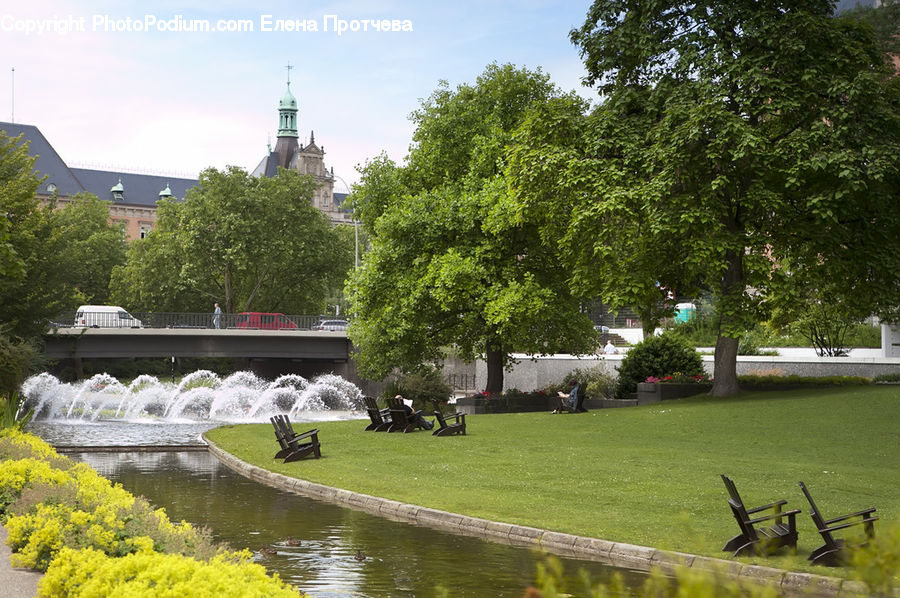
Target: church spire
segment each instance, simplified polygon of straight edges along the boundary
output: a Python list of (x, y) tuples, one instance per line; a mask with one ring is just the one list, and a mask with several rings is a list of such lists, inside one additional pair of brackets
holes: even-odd
[(285, 93), (279, 104), (279, 122), (278, 137), (298, 137), (297, 126), (297, 115), (298, 111), (297, 102), (290, 89), (290, 70), (293, 68), (289, 63), (286, 68), (288, 69), (287, 88)]

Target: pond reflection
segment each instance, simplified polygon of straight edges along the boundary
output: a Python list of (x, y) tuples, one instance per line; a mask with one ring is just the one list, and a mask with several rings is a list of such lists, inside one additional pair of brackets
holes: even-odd
[[(441, 586), (453, 597), (522, 597), (526, 586), (532, 583), (541, 555), (526, 549), (397, 522), (307, 498), (259, 484), (234, 473), (206, 452), (118, 453), (77, 453), (69, 456), (87, 463), (105, 476), (135, 494), (145, 496), (156, 506), (164, 507), (172, 521), (185, 520), (212, 528), (215, 538), (237, 548), (249, 548), (265, 567), (314, 597), (413, 597), (438, 595)], [(567, 584), (573, 595), (579, 595), (578, 570), (584, 568), (595, 582), (610, 577), (614, 571), (621, 571), (630, 585), (641, 583), (644, 574), (577, 559), (561, 559), (568, 575)], [(357, 561), (357, 551), (366, 557)]]

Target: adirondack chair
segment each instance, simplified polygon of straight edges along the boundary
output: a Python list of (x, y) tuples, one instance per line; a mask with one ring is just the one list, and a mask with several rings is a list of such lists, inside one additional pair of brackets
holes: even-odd
[[(871, 514), (877, 511), (874, 507), (846, 515), (826, 520), (821, 514), (805, 484), (801, 480), (799, 484), (810, 505), (810, 514), (813, 521), (824, 542), (822, 546), (814, 550), (807, 558), (814, 564), (820, 564), (830, 566), (839, 566), (847, 563), (848, 556), (845, 539), (835, 539), (832, 532), (863, 524), (867, 540), (862, 545), (874, 537), (874, 522), (879, 518)], [(849, 521), (857, 517), (860, 519)]]
[(375, 432), (387, 431), (390, 426), (389, 409), (380, 409), (377, 404), (374, 398), (370, 397), (364, 397), (364, 402), (366, 406), (366, 410), (370, 418), (371, 422), (365, 429), (365, 431), (377, 431)]
[[(787, 500), (781, 500), (754, 508), (746, 508), (734, 483), (728, 476), (722, 474), (721, 477), (729, 494), (728, 502), (741, 533), (728, 541), (723, 547), (723, 551), (733, 552), (734, 556), (752, 554), (767, 555), (784, 546), (789, 546), (795, 552), (798, 536), (795, 519), (800, 510), (781, 511)], [(773, 520), (774, 524), (769, 527), (761, 526), (757, 528), (757, 524)], [(770, 514), (752, 518), (752, 515), (770, 510), (774, 511)], [(783, 520), (786, 516), (788, 520), (786, 525)]]
[(387, 399), (387, 403), (391, 419), (391, 423), (387, 430), (389, 432), (402, 432), (407, 433), (423, 427), (421, 423), (421, 417), (422, 411), (416, 411), (408, 413), (403, 403), (402, 399), (394, 398)]
[(557, 395), (556, 398), (558, 404), (556, 410), (555, 408), (554, 413), (582, 413), (588, 411), (582, 406), (585, 399), (585, 390), (581, 384), (579, 384), (579, 389), (576, 401), (576, 405), (573, 407), (570, 402), (569, 398), (561, 397)]
[[(439, 409), (433, 412), (438, 423), (439, 427), (432, 432), (433, 436), (447, 436), (457, 434), (466, 435), (466, 430), (465, 413), (456, 413), (449, 415), (443, 415)], [(448, 423), (448, 420), (455, 420), (451, 423)]]
[(317, 458), (321, 456), (320, 444), (318, 438), (318, 428), (299, 434), (295, 433), (287, 415), (278, 415), (270, 418), (275, 430), (275, 434), (281, 448), (273, 457), (284, 459), (285, 463), (296, 461), (311, 454)]

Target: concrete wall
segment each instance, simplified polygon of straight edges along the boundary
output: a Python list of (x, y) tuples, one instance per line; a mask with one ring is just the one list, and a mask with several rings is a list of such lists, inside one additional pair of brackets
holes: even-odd
[[(877, 357), (854, 357), (851, 353), (851, 357), (779, 356), (738, 356), (737, 371), (739, 375), (751, 374), (770, 375), (828, 376), (832, 375), (874, 377), (879, 375), (900, 373), (900, 357), (889, 358)], [(522, 355), (518, 364), (504, 375), (504, 390), (515, 388), (524, 391), (542, 388), (550, 384), (563, 381), (572, 370), (600, 367), (614, 376), (624, 356), (624, 355), (574, 357), (570, 355), (555, 355), (531, 359)], [(480, 382), (487, 379), (485, 361), (478, 361), (475, 365), (475, 378)], [(703, 355), (704, 368), (710, 376), (714, 376), (713, 355)]]

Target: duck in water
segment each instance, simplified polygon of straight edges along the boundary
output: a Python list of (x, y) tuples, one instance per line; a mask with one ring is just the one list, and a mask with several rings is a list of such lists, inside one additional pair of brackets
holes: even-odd
[(362, 553), (360, 549), (357, 549), (356, 554), (353, 558), (358, 561), (363, 561), (367, 559), (366, 555)]
[(260, 550), (259, 552), (264, 556), (272, 556), (277, 554), (277, 550), (274, 547), (270, 546), (263, 546)]
[(288, 536), (284, 541), (287, 546), (300, 546), (301, 544), (301, 540), (290, 536)]

